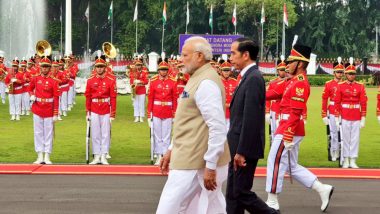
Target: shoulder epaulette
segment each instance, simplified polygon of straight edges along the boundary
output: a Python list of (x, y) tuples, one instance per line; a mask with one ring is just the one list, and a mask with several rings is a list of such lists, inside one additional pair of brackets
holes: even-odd
[(345, 81), (341, 81), (343, 82), (339, 82), (338, 84), (343, 84), (347, 82)]
[(305, 79), (303, 75), (298, 75), (297, 78), (297, 80), (303, 81)]
[(111, 80), (115, 80), (116, 79), (112, 76), (108, 76), (110, 75), (106, 76), (107, 78)]
[(232, 77), (229, 79), (236, 81), (237, 81), (237, 79)]
[(285, 80), (281, 80), (276, 83), (278, 84), (283, 84), (281, 83), (285, 82)]
[(96, 75), (92, 74), (87, 78), (89, 79), (91, 79)]
[(357, 83), (361, 85), (364, 85), (364, 83), (357, 81), (354, 82)]
[(333, 81), (333, 79), (331, 80), (329, 80), (324, 83), (331, 83), (329, 82)]
[(176, 78), (172, 77), (168, 78), (171, 79), (171, 80), (176, 82), (178, 80)]

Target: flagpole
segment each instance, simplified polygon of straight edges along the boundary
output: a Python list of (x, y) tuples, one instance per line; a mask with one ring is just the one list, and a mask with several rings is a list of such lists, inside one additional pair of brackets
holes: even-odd
[(286, 56), (285, 55), (285, 23), (283, 20), (283, 27), (282, 31), (283, 29), (282, 36), (282, 55)]
[(263, 27), (264, 23), (261, 23), (261, 52), (260, 61), (263, 62), (263, 43), (264, 45), (263, 39), (264, 41)]
[(138, 44), (138, 17), (136, 20), (136, 33), (135, 38), (136, 36), (135, 41), (136, 39), (135, 43), (136, 42), (135, 46), (136, 44), (136, 51), (135, 49), (136, 52), (134, 53), (138, 53), (138, 46), (137, 48)]
[(111, 17), (111, 43), (113, 43), (113, 9), (114, 5), (113, 7), (113, 1), (111, 1), (112, 6)]
[[(87, 18), (88, 23), (87, 36), (87, 48), (86, 52), (89, 56), (90, 55), (89, 50), (89, 26), (90, 16), (90, 12), (88, 12), (88, 19)], [(88, 11), (89, 11), (90, 2), (89, 0), (88, 5)]]
[[(164, 29), (165, 31), (164, 27), (164, 23), (163, 21), (162, 30), (163, 28), (162, 33), (162, 49), (161, 53), (165, 52), (164, 51), (164, 47), (163, 49), (164, 45), (163, 47), (164, 43)], [(163, 58), (163, 60), (164, 60), (164, 59)]]
[(275, 63), (277, 66), (278, 54), (278, 49), (279, 45), (278, 40), (278, 27), (279, 19), (279, 15), (277, 12), (277, 17), (276, 32), (276, 50)]
[(63, 54), (63, 24), (62, 9), (62, 5), (61, 3), (61, 7), (60, 14), (61, 12), (60, 16), (61, 14), (60, 18), (61, 26), (60, 41), (60, 52), (62, 56)]

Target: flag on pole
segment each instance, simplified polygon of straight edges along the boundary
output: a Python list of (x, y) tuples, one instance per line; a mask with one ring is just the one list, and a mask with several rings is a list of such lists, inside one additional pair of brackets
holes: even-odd
[(113, 1), (111, 1), (111, 3), (108, 14), (108, 21), (111, 21), (113, 14)]
[(286, 7), (286, 3), (284, 3), (283, 10), (283, 21), (286, 26), (288, 26), (288, 16)]
[(233, 12), (232, 21), (232, 22), (235, 27), (237, 24), (236, 9), (236, 2), (235, 4)]
[(261, 20), (260, 23), (263, 24), (265, 23), (265, 15), (264, 4), (262, 4), (261, 16)]
[(165, 0), (164, 4), (162, 18), (164, 26), (165, 25), (167, 20), (166, 9), (166, 2)]
[(60, 22), (62, 22), (62, 6), (61, 4), (60, 11)]
[(189, 23), (190, 16), (189, 7), (189, 3), (187, 0), (187, 10), (186, 14), (187, 18), (186, 21), (186, 25), (190, 24)]
[(88, 6), (85, 12), (85, 16), (88, 23), (89, 21), (89, 3)]
[(212, 30), (213, 28), (213, 7), (211, 4), (210, 12), (209, 21), (209, 25)]
[(135, 22), (137, 20), (138, 16), (138, 1), (136, 0), (136, 4), (134, 14), (133, 22)]

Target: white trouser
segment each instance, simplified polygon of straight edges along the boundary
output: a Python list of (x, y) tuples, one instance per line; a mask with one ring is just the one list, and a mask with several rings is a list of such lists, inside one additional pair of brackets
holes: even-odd
[(109, 145), (110, 141), (110, 114), (101, 115), (91, 112), (91, 134), (93, 153), (95, 155), (108, 154)]
[(74, 90), (73, 92), (74, 87), (72, 86), (70, 86), (68, 92), (68, 105), (72, 105), (73, 103), (73, 99), (74, 93), (73, 95)]
[(339, 150), (338, 132), (338, 129), (336, 125), (335, 116), (333, 115), (329, 115), (329, 124), (331, 140), (331, 144), (330, 151), (334, 151)]
[[(285, 149), (283, 141), (283, 135), (276, 134), (269, 153), (267, 163), (266, 191), (266, 192), (271, 193), (278, 193), (282, 192), (282, 188), (284, 179), (285, 172), (289, 173), (288, 156), (288, 151)], [(294, 146), (292, 150), (290, 150), (291, 157), (290, 158), (292, 177), (307, 188), (311, 188), (314, 182), (318, 178), (314, 174), (304, 167), (298, 164), (298, 154), (301, 142), (304, 137), (298, 136), (294, 136), (293, 140)]]
[(274, 111), (270, 111), (270, 115), (271, 117), (270, 121), (271, 129), (271, 134), (272, 144), (275, 136), (275, 133), (277, 128), (276, 113)]
[(53, 126), (53, 117), (43, 118), (35, 114), (33, 114), (34, 126), (34, 138), (35, 150), (38, 154), (38, 152), (52, 153), (53, 135), (54, 135)]
[(342, 129), (343, 135), (342, 133), (343, 149), (343, 157), (346, 158), (346, 157), (351, 158), (357, 158), (358, 156), (359, 147), (360, 135), (360, 120), (354, 121), (350, 121), (342, 119)]
[(73, 96), (72, 99), (73, 97), (72, 101), (74, 104), (76, 97), (76, 83), (74, 80), (73, 91)]
[(0, 96), (3, 102), (5, 102), (5, 94), (6, 96), (5, 92), (6, 86), (4, 82), (2, 81), (0, 81)]
[(162, 155), (165, 154), (170, 144), (171, 133), (172, 123), (172, 118), (161, 119), (156, 117), (153, 117), (153, 123), (154, 143), (154, 154), (158, 154)]
[(67, 106), (68, 100), (68, 92), (66, 91), (61, 93), (63, 94), (60, 97), (60, 109), (63, 111), (67, 111), (68, 104)]
[(141, 94), (143, 95), (135, 95), (134, 102), (133, 100), (134, 112), (134, 117), (144, 117), (145, 113), (145, 94)]
[(30, 109), (30, 97), (28, 92), (24, 92), (22, 95), (22, 110), (27, 111), (31, 110)]
[(195, 214), (215, 214), (226, 213), (226, 205), (225, 198), (222, 192), (222, 184), (227, 179), (228, 169), (228, 165), (217, 167), (216, 172), (216, 178), (217, 186), (215, 191), (207, 191), (204, 186), (204, 169), (194, 170), (170, 170), (167, 181), (162, 192), (157, 209), (156, 214), (180, 213)]
[(9, 94), (9, 102), (10, 114), (13, 115), (20, 115), (21, 113), (21, 106), (22, 94)]

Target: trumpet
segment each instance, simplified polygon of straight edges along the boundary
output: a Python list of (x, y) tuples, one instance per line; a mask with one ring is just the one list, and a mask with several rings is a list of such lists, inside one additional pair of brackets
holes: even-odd
[(112, 59), (116, 57), (117, 53), (116, 54), (116, 49), (113, 45), (112, 43), (108, 42), (104, 42), (102, 45), (102, 49), (104, 53), (108, 58)]

